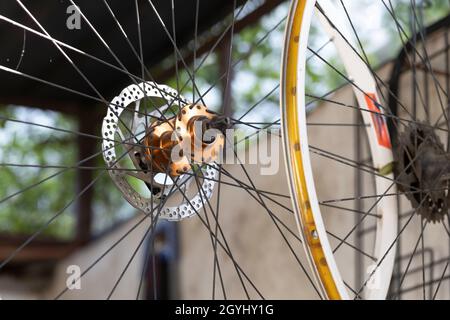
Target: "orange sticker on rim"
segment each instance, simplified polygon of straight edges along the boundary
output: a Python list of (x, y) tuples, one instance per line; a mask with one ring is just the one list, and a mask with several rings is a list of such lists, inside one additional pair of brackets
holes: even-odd
[(391, 149), (392, 147), (388, 129), (385, 117), (382, 112), (377, 101), (376, 95), (372, 93), (366, 93), (365, 96), (365, 100), (368, 108), (371, 112), (371, 116), (373, 125), (377, 136), (378, 144), (384, 147)]

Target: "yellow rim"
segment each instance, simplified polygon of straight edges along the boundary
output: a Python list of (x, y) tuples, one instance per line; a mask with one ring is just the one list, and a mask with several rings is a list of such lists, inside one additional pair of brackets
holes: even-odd
[(299, 219), (300, 219), (303, 230), (304, 239), (309, 250), (310, 255), (318, 277), (321, 282), (327, 298), (335, 300), (342, 298), (339, 292), (326, 259), (320, 239), (317, 234), (316, 222), (311, 208), (304, 168), (300, 143), (301, 139), (298, 120), (297, 83), (298, 76), (297, 73), (299, 63), (298, 59), (300, 35), (306, 4), (308, 0), (299, 0), (291, 10), (291, 20), (286, 57), (285, 75), (284, 79), (285, 87), (285, 113), (288, 147), (290, 151), (290, 158), (288, 161), (292, 169), (294, 188), (296, 195)]

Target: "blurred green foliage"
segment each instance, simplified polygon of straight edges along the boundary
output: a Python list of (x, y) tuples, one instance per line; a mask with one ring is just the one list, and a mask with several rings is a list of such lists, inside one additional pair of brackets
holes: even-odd
[[(31, 234), (38, 230), (60, 212), (63, 212), (41, 233), (45, 236), (63, 239), (69, 239), (73, 237), (76, 223), (76, 201), (68, 206), (77, 196), (76, 187), (76, 169), (65, 169), (74, 166), (79, 162), (77, 151), (77, 135), (23, 123), (1, 120), (0, 125), (0, 232), (6, 234), (17, 234), (22, 235)], [(94, 177), (100, 176), (94, 185), (94, 233), (99, 232), (119, 221), (132, 215), (134, 211), (123, 199), (120, 192), (114, 187), (108, 174), (105, 170), (94, 170)], [(16, 106), (9, 106), (0, 108), (0, 117), (20, 120), (73, 131), (77, 131), (77, 122), (69, 117), (56, 112), (46, 111)], [(105, 164), (100, 153), (95, 159), (95, 167), (104, 168)], [(32, 165), (37, 167), (22, 167), (17, 165)], [(62, 168), (44, 168), (53, 165)], [(97, 141), (99, 151), (101, 146)]]
[[(37, 230), (49, 220), (68, 203), (75, 193), (75, 174), (74, 170), (69, 170), (50, 179), (44, 180), (62, 169), (18, 167), (17, 164), (27, 164), (39, 166), (73, 164), (76, 159), (76, 148), (73, 138), (69, 135), (52, 130), (30, 125), (1, 120), (0, 143), (0, 179), (1, 183), (0, 194), (0, 233), (29, 234)], [(40, 123), (54, 127), (70, 129), (77, 125), (74, 121), (55, 112), (41, 111), (17, 106), (1, 107), (0, 113), (2, 117)], [(73, 234), (74, 218), (72, 206), (63, 214), (45, 229), (44, 235), (62, 238), (70, 238)]]

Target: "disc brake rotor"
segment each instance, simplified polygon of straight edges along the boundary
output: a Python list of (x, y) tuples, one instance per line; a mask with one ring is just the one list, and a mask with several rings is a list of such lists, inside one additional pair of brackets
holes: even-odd
[[(182, 149), (189, 140), (192, 144), (199, 139), (193, 131), (193, 118), (206, 125), (216, 119), (205, 107), (191, 104), (174, 89), (164, 85), (159, 85), (153, 82), (145, 82), (137, 85), (130, 85), (111, 101), (102, 125), (103, 144), (102, 145), (103, 157), (108, 167), (111, 178), (126, 200), (134, 207), (149, 215), (155, 207), (162, 206), (159, 218), (170, 220), (179, 220), (193, 216), (212, 196), (218, 169), (214, 162), (213, 154), (217, 154), (223, 146), (223, 137), (218, 136), (210, 141), (201, 141), (202, 147), (209, 147), (209, 158), (184, 155), (180, 151), (180, 157), (173, 162), (169, 158), (174, 147)], [(169, 120), (162, 116), (175, 108), (180, 112)], [(152, 111), (147, 113), (145, 107)], [(197, 161), (194, 166), (191, 160)], [(145, 106), (150, 100), (151, 104)], [(194, 174), (199, 177), (192, 178)]]

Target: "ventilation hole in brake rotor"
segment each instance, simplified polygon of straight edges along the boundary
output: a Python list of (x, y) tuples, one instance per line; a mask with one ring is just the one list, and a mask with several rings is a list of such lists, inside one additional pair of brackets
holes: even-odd
[(156, 196), (161, 192), (161, 188), (153, 186), (152, 190), (152, 194), (155, 196)]
[(406, 150), (403, 154), (403, 160), (406, 165), (405, 169), (404, 169), (406, 174), (408, 174), (412, 173), (413, 167), (410, 157), (407, 151)]

